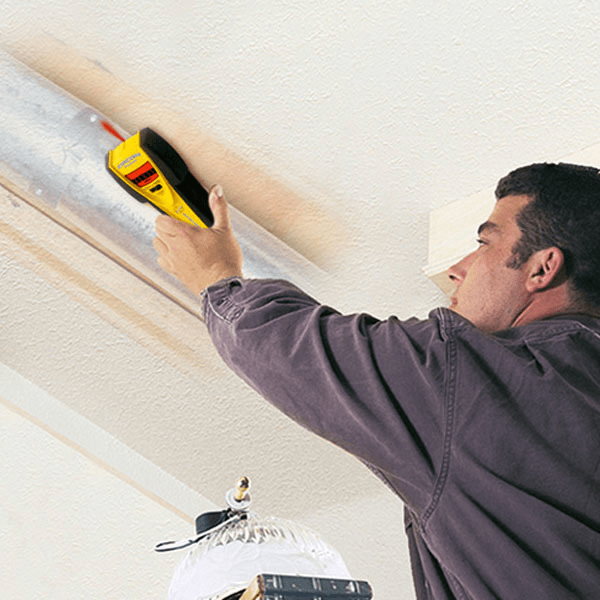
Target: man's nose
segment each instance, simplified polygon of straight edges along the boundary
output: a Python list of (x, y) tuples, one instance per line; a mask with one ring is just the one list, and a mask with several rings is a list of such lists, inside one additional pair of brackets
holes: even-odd
[(447, 274), (450, 280), (457, 285), (461, 283), (464, 279), (467, 273), (469, 266), (471, 262), (472, 254), (469, 254), (462, 259), (447, 269)]

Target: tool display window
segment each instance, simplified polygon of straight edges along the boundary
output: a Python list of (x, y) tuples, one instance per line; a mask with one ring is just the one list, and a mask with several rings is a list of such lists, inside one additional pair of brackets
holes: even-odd
[(152, 182), (158, 177), (158, 173), (150, 163), (146, 161), (146, 163), (134, 171), (126, 175), (127, 178), (139, 187), (142, 187)]

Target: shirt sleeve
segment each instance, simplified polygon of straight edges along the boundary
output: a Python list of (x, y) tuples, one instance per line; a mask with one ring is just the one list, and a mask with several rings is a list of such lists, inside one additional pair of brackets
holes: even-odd
[(204, 318), (215, 347), (228, 366), (270, 402), (304, 427), (350, 452), (376, 469), (410, 506), (422, 508), (428, 501), (442, 460), (445, 416), (444, 403), (446, 348), (437, 319), (400, 321), (393, 317), (384, 321), (365, 314), (345, 315), (319, 303), (291, 284), (283, 281), (231, 278), (206, 289), (203, 302)]

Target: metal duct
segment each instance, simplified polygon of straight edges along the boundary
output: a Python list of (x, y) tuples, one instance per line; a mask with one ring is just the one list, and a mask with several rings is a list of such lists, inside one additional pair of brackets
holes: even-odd
[[(38, 208), (198, 315), (198, 299), (173, 277), (158, 267), (152, 241), (155, 235), (154, 221), (158, 212), (152, 205), (139, 203), (116, 184), (105, 168), (106, 153), (120, 142), (110, 131), (111, 127), (125, 137), (131, 136), (101, 114), (4, 52), (0, 52), (0, 180)], [(247, 277), (287, 279), (308, 290), (314, 287), (322, 273), (320, 269), (231, 206), (232, 225), (244, 254), (244, 272)]]

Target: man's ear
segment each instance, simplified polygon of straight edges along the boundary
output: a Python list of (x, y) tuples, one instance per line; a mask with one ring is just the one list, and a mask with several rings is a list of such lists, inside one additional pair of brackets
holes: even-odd
[(567, 278), (566, 274), (564, 254), (558, 247), (550, 247), (533, 254), (527, 264), (528, 274), (526, 284), (527, 290), (532, 293), (560, 285), (565, 282)]

